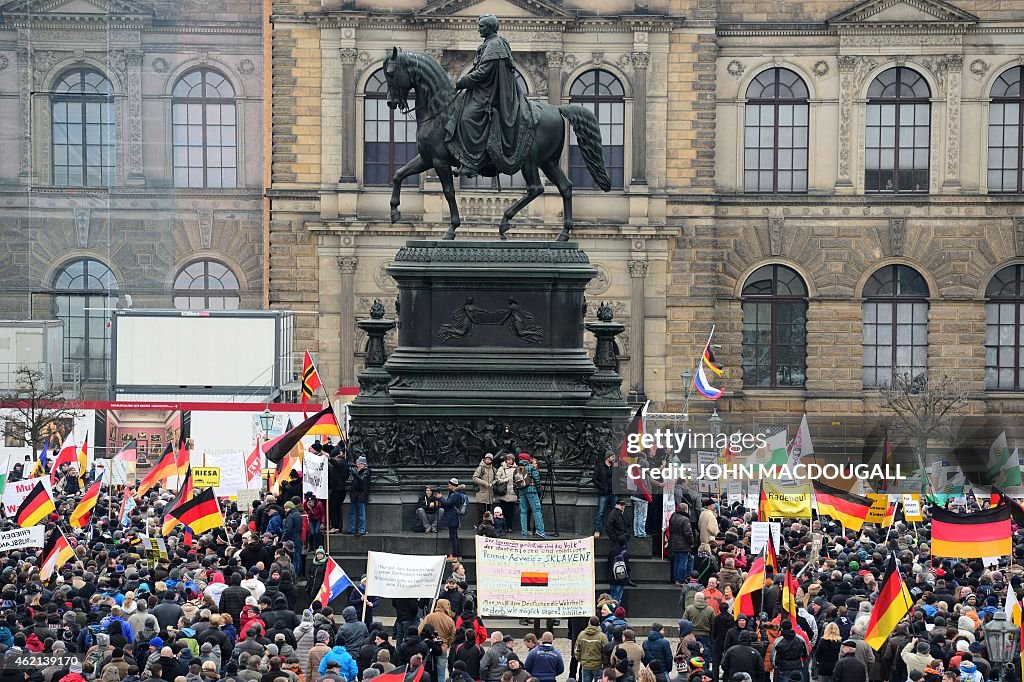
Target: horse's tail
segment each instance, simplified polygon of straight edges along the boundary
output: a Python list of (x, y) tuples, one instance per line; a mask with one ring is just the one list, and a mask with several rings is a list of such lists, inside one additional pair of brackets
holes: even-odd
[(605, 168), (602, 150), (601, 132), (596, 118), (591, 110), (579, 105), (568, 105), (558, 107), (560, 114), (565, 117), (576, 134), (580, 150), (587, 168), (599, 188), (606, 192), (611, 189), (611, 181)]

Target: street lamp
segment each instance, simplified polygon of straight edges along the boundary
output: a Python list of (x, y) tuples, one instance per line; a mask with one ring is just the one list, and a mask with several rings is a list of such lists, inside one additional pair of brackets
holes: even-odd
[(681, 376), (683, 391), (683, 405), (682, 412), (684, 416), (688, 415), (688, 404), (691, 392), (691, 372), (687, 369), (682, 371)]
[(982, 626), (990, 662), (997, 667), (999, 672), (999, 681), (1005, 678), (1005, 669), (1016, 657), (1016, 637), (1019, 631), (1007, 618), (1006, 613), (998, 610), (993, 616), (992, 620)]
[(265, 436), (269, 435), (274, 423), (274, 416), (269, 409), (269, 406), (265, 406), (265, 409), (259, 417), (261, 427)]
[(709, 429), (712, 435), (717, 436), (722, 433), (723, 424), (723, 420), (718, 413), (716, 406), (713, 410), (713, 414), (708, 419), (708, 423)]

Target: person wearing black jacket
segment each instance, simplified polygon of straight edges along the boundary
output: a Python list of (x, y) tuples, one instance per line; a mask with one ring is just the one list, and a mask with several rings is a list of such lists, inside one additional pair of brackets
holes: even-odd
[[(393, 598), (392, 602), (395, 613), (395, 622), (393, 630), (393, 637), (397, 645), (401, 644), (403, 636), (407, 631), (409, 627), (418, 625), (421, 602), (426, 600), (420, 600), (413, 598)], [(396, 662), (394, 655), (391, 662)]]
[(349, 534), (366, 535), (366, 507), (368, 500), (372, 474), (365, 456), (360, 456), (357, 460), (355, 469), (351, 471), (352, 484), (350, 497), (351, 501), (350, 516), (347, 530)]
[(755, 646), (754, 633), (745, 630), (739, 634), (739, 642), (727, 649), (721, 659), (719, 679), (727, 681), (732, 680), (735, 673), (747, 673), (751, 678), (752, 682), (761, 682), (764, 676), (764, 653)]
[(596, 465), (592, 479), (593, 483), (598, 495), (598, 502), (594, 520), (594, 537), (600, 537), (609, 502), (614, 506), (616, 498), (613, 491), (614, 475), (614, 469), (617, 459), (614, 453), (608, 453), (604, 461)]
[(427, 644), (423, 642), (415, 625), (410, 625), (406, 630), (406, 636), (397, 647), (396, 652), (396, 658), (392, 661), (398, 666), (409, 663), (412, 656), (416, 654), (421, 654), (426, 660), (430, 653), (430, 648)]
[(841, 656), (833, 669), (832, 682), (862, 682), (867, 679), (867, 669), (863, 662), (858, 659), (855, 654), (857, 645), (855, 641), (848, 639), (842, 643)]
[(613, 509), (609, 512), (605, 529), (606, 535), (612, 544), (611, 555), (617, 554), (628, 544), (629, 536), (629, 528), (624, 517), (625, 499), (616, 499)]
[(350, 466), (346, 452), (340, 443), (331, 451), (328, 466), (328, 477), (331, 499), (331, 504), (329, 510), (329, 526), (333, 532), (342, 532), (343, 526), (343, 516), (344, 504), (347, 493), (347, 484), (350, 474)]
[(670, 552), (672, 565), (671, 576), (673, 584), (680, 587), (684, 585), (692, 569), (693, 563), (693, 528), (689, 518), (689, 511), (687, 503), (681, 502), (676, 504), (676, 510), (669, 519), (669, 532), (668, 551)]

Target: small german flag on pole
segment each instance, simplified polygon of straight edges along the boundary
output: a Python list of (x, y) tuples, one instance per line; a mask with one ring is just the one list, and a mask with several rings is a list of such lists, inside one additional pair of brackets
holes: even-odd
[(168, 443), (161, 457), (153, 466), (139, 485), (139, 488), (136, 493), (136, 498), (140, 498), (153, 488), (160, 484), (165, 484), (170, 477), (178, 474), (177, 462), (172, 444)]
[(38, 481), (35, 486), (16, 511), (15, 518), (19, 526), (23, 528), (34, 526), (45, 519), (50, 514), (56, 511), (52, 498), (44, 486), (42, 481)]
[(42, 554), (40, 565), (40, 578), (44, 581), (48, 580), (62, 565), (75, 556), (74, 550), (61, 530), (57, 527), (47, 541)]
[(911, 608), (912, 600), (898, 570), (895, 554), (890, 554), (885, 574), (879, 588), (879, 593), (871, 613), (867, 629), (864, 635), (864, 641), (877, 651), (882, 649), (890, 634)]
[(308, 350), (304, 353), (301, 388), (301, 404), (304, 406), (313, 396), (317, 390), (321, 388), (322, 384), (315, 365)]
[(171, 515), (190, 528), (194, 534), (200, 534), (217, 527), (224, 525), (224, 520), (218, 503), (211, 487), (198, 494), (191, 500), (183, 503), (170, 511)]

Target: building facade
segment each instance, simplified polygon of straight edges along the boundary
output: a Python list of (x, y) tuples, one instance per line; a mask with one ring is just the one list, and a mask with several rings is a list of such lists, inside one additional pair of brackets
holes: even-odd
[[(650, 397), (659, 409), (680, 409), (684, 400), (683, 371), (692, 371), (714, 324), (717, 360), (725, 366), (718, 409), (732, 421), (794, 423), (804, 412), (845, 434), (857, 433), (878, 414), (878, 389), (896, 373), (949, 375), (970, 389), (972, 414), (1017, 415), (1024, 386), (1024, 183), (1023, 17), (1013, 0), (812, 0), (805, 2), (698, 0), (549, 1), (545, 0), (299, 1), (273, 3), (273, 150), (270, 235), (270, 305), (320, 312), (300, 319), (296, 342), (317, 349), (327, 382), (354, 386), (365, 341), (354, 324), (378, 297), (392, 310), (395, 288), (384, 269), (406, 238), (438, 238), (448, 224), (439, 182), (427, 175), (403, 192), (403, 221), (389, 222), (390, 174), (413, 155), (414, 123), (385, 106), (381, 64), (394, 45), (431, 54), (456, 78), (469, 67), (477, 44), (476, 19), (482, 13), (498, 14), (530, 98), (591, 106), (598, 115), (615, 186), (608, 194), (591, 189), (586, 176), (574, 173), (572, 139), (563, 162), (576, 186), (577, 238), (600, 272), (587, 297), (608, 302), (627, 329), (619, 349), (620, 370), (633, 397)], [(461, 188), (462, 238), (493, 238), (503, 210), (518, 197), (516, 178), (504, 178), (501, 192), (478, 180)], [(551, 188), (517, 219), (513, 239), (551, 238), (561, 226), (561, 202)], [(710, 402), (693, 398), (691, 411), (710, 411)]]
[(187, 310), (264, 308), (265, 277), (262, 220), (263, 59), (262, 4), (256, 0), (15, 0), (0, 6), (0, 283), (0, 319), (59, 319), (64, 322), (65, 368), (80, 380), (86, 396), (106, 398), (110, 363), (109, 320), (112, 309), (126, 307)]

